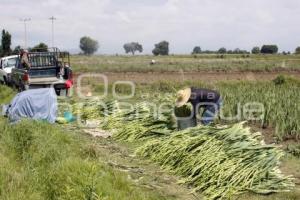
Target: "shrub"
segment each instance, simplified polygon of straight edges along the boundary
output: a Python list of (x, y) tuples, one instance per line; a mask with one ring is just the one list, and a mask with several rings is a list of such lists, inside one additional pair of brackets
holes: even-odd
[(263, 45), (261, 49), (261, 53), (266, 54), (274, 54), (278, 53), (278, 46), (276, 45)]
[(274, 84), (277, 85), (281, 85), (285, 83), (286, 81), (286, 77), (284, 75), (280, 75), (276, 77), (273, 81)]

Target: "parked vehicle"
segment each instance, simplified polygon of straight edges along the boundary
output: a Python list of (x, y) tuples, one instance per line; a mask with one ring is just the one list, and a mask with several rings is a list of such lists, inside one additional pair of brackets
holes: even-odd
[(30, 52), (25, 55), (27, 55), (29, 67), (24, 67), (21, 61), (22, 60), (21, 55), (18, 58), (17, 67), (12, 70), (11, 78), (13, 86), (21, 91), (30, 89), (54, 87), (57, 95), (67, 95), (72, 85), (72, 71), (70, 65), (70, 57), (68, 52), (60, 52), (57, 48), (51, 49), (45, 50), (41, 52)]
[(1, 83), (9, 85), (11, 82), (11, 73), (13, 68), (15, 68), (18, 62), (19, 56), (17, 55), (11, 55), (13, 56), (9, 56), (0, 58), (0, 81)]

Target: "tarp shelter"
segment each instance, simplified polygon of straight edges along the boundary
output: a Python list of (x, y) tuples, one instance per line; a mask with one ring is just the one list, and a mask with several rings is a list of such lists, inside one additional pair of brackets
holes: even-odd
[(12, 123), (18, 122), (23, 118), (27, 118), (36, 120), (40, 120), (47, 121), (50, 123), (55, 123), (58, 108), (57, 103), (57, 96), (53, 88), (45, 88), (41, 89), (34, 89), (25, 91), (20, 93), (15, 96), (10, 105), (4, 107), (5, 113), (9, 118)]

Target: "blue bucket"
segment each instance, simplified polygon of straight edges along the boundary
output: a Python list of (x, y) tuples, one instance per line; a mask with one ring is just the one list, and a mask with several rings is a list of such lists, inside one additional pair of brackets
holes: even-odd
[(64, 112), (64, 118), (65, 118), (67, 122), (71, 122), (75, 121), (76, 118), (75, 118), (71, 112)]
[(177, 119), (177, 122), (178, 130), (183, 130), (188, 128), (197, 126), (197, 119), (195, 118), (183, 118), (181, 119)]

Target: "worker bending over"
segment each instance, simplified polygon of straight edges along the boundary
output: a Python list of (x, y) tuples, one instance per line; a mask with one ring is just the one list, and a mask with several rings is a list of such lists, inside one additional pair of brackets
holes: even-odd
[(222, 99), (220, 93), (217, 91), (208, 89), (200, 88), (195, 88), (191, 87), (193, 88), (188, 88), (181, 90), (177, 93), (176, 107), (180, 107), (185, 105), (187, 102), (191, 103), (193, 107), (192, 116), (194, 118), (196, 118), (200, 110), (200, 108), (203, 108), (203, 112), (201, 116), (201, 123), (205, 125), (211, 124), (219, 111), (222, 105)]

